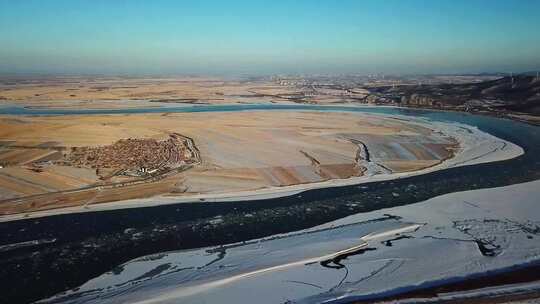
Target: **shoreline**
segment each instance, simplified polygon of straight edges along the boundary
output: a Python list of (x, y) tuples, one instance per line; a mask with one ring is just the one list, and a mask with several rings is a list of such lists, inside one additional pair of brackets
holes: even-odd
[[(470, 111), (461, 110), (456, 108), (447, 108), (409, 105), (357, 103), (349, 102), (341, 102), (314, 104), (308, 104), (289, 101), (281, 101), (277, 103), (267, 102), (243, 102), (221, 103), (217, 104), (207, 103), (196, 104), (190, 103), (162, 103), (155, 105), (151, 100), (143, 99), (117, 99), (113, 100), (97, 100), (100, 101), (114, 103), (120, 103), (114, 107), (92, 107), (46, 106), (37, 106), (21, 103), (19, 101), (5, 100), (0, 100), (0, 110), (3, 108), (16, 108), (30, 110), (71, 111), (88, 111), (90, 115), (95, 111), (103, 111), (142, 110), (146, 109), (153, 110), (163, 109), (165, 112), (172, 108), (206, 107), (213, 106), (241, 106), (264, 105), (287, 106), (309, 106), (332, 107), (355, 108), (385, 108), (408, 109), (420, 111), (449, 112), (498, 118), (529, 124), (535, 126), (540, 125), (540, 118), (533, 120), (522, 117), (531, 115), (525, 113), (508, 111), (504, 112), (490, 111), (486, 110)], [(142, 106), (138, 105), (132, 106), (126, 106), (121, 103), (132, 102), (143, 102), (152, 104)], [(2, 114), (1, 115), (40, 115), (38, 114)], [(88, 100), (78, 100), (78, 102), (88, 102)], [(69, 114), (73, 116), (79, 114)]]

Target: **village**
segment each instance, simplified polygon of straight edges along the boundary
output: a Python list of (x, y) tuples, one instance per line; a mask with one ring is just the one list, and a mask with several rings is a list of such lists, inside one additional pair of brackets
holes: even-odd
[(189, 139), (177, 134), (170, 134), (167, 140), (159, 141), (155, 139), (137, 139), (133, 138), (121, 139), (110, 145), (91, 147), (92, 146), (80, 147), (72, 147), (70, 153), (65, 154), (62, 160), (56, 162), (61, 165), (66, 165), (84, 168), (91, 168), (96, 169), (96, 175), (103, 177), (113, 175), (122, 175), (136, 177), (149, 175), (179, 167), (188, 163), (193, 163), (197, 154), (192, 151), (193, 147)]

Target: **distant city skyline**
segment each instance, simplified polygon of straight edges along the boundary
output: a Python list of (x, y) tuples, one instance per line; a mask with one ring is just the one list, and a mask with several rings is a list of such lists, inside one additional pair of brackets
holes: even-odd
[(42, 73), (59, 74), (211, 74), (296, 74), (323, 73), (364, 74), (375, 73), (394, 74), (439, 73), (518, 72), (540, 70), (540, 1), (528, 0), (515, 1), (459, 0), (422, 1), (418, 0), (360, 1), (152, 1), (76, 1), (0, 0), (0, 74)]

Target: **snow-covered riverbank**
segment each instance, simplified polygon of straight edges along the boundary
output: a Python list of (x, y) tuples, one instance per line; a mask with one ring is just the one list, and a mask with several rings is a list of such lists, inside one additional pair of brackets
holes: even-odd
[[(540, 214), (537, 207), (540, 185), (540, 180), (511, 186), (447, 194), (420, 203), (355, 215), (305, 230), (227, 246), (157, 254), (136, 259), (84, 284), (81, 288), (52, 299), (47, 302), (76, 303), (200, 303), (202, 299), (207, 302), (240, 303), (256, 295), (258, 303), (293, 303), (344, 302), (363, 299), (372, 299), (462, 280), (468, 277), (494, 273), (537, 262), (540, 258)], [(469, 292), (441, 296), (455, 298), (471, 296), (479, 294)], [(538, 288), (536, 284), (521, 284), (518, 290)], [(498, 291), (489, 289), (478, 291), (488, 294)]]

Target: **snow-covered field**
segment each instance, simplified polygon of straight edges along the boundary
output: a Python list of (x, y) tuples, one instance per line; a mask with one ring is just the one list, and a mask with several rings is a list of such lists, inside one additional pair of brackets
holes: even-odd
[[(540, 194), (540, 180), (504, 187), (447, 194), (420, 203), (355, 215), (305, 230), (226, 246), (157, 254), (136, 259), (86, 283), (78, 289), (43, 302), (82, 303), (308, 303), (337, 303), (363, 299), (370, 299), (461, 280), (468, 277), (505, 270), (537, 262), (540, 258), (540, 212), (537, 213)], [(448, 293), (440, 297), (452, 299), (520, 290), (538, 290), (540, 286), (534, 282), (491, 289), (486, 288), (472, 292)]]
[(409, 124), (414, 124), (433, 130), (458, 141), (460, 148), (452, 158), (448, 159), (437, 165), (417, 171), (398, 173), (380, 171), (376, 163), (367, 163), (363, 165), (368, 169), (364, 176), (342, 179), (332, 179), (327, 181), (279, 187), (272, 187), (254, 190), (223, 193), (192, 195), (181, 197), (175, 197), (159, 196), (150, 198), (127, 200), (99, 204), (48, 210), (19, 214), (9, 215), (0, 217), (0, 222), (61, 214), (144, 207), (160, 205), (199, 201), (212, 202), (244, 201), (273, 198), (293, 195), (308, 190), (339, 186), (353, 185), (371, 182), (388, 180), (424, 174), (443, 169), (462, 166), (505, 160), (517, 157), (523, 154), (524, 150), (515, 144), (482, 131), (475, 127), (461, 123), (434, 121), (425, 118), (400, 115), (356, 113), (352, 112), (356, 115), (365, 116), (379, 115), (405, 121)]

